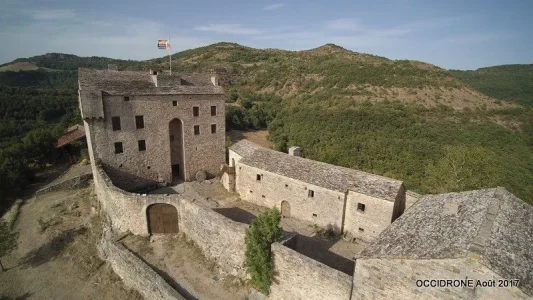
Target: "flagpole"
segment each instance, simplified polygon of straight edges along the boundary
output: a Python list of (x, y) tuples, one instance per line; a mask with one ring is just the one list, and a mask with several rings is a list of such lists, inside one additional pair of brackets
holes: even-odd
[[(169, 48), (169, 54), (170, 70), (170, 75), (172, 75), (172, 71), (171, 60), (171, 51)], [(170, 36), (168, 39), (168, 43), (170, 46)]]

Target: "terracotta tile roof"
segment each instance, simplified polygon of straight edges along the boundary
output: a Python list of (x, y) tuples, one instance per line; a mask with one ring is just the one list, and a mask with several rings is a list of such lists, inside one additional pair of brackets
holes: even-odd
[(65, 134), (61, 136), (57, 139), (57, 144), (56, 148), (60, 148), (73, 141), (75, 141), (85, 137), (85, 130), (83, 126), (82, 125), (79, 125), (68, 128), (71, 130)]
[(402, 185), (401, 181), (348, 168), (341, 167), (300, 157), (290, 155), (261, 147), (247, 140), (242, 140), (232, 146), (230, 149), (243, 157), (239, 162), (253, 167), (328, 189), (343, 192), (350, 190), (394, 202), (398, 194)]

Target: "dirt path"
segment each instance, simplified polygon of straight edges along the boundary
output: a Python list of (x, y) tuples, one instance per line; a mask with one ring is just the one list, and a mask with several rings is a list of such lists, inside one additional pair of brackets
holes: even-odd
[(100, 221), (92, 206), (95, 200), (91, 194), (92, 186), (85, 189), (53, 192), (26, 200), (22, 207), (14, 228), (19, 233), (18, 248), (2, 260), (8, 270), (0, 274), (0, 299), (139, 299), (143, 299), (137, 292), (127, 290), (120, 279), (112, 270), (109, 265), (98, 258), (95, 245), (100, 231)]

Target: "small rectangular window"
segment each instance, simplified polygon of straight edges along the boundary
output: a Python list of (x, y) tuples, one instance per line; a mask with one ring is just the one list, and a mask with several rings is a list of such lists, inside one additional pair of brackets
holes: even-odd
[(145, 151), (146, 149), (146, 144), (145, 140), (139, 140), (138, 143), (138, 147), (139, 151)]
[(215, 106), (211, 106), (211, 116), (216, 116), (217, 114), (217, 107)]
[(136, 127), (137, 129), (141, 129), (144, 128), (144, 117), (142, 116), (136, 116), (135, 119), (136, 123)]
[(262, 195), (262, 198), (265, 198), (265, 195)]
[(123, 146), (122, 142), (115, 142), (114, 144), (115, 150), (115, 154), (123, 153)]
[(357, 211), (364, 212), (366, 208), (365, 205), (366, 204), (358, 203), (357, 206)]
[(290, 186), (287, 184), (285, 184), (285, 187), (288, 188)]
[(309, 190), (308, 193), (308, 197), (314, 197), (314, 191), (313, 190)]
[(113, 131), (117, 131), (121, 130), (121, 126), (120, 117), (112, 117), (112, 129)]
[(313, 217), (317, 217), (317, 214), (312, 214)]
[(193, 109), (193, 115), (194, 117), (198, 117), (199, 115), (199, 108), (198, 106), (194, 106)]
[(128, 96), (124, 96), (124, 101), (126, 101), (126, 102), (130, 100), (130, 97)]
[(212, 134), (216, 133), (216, 124), (211, 124), (211, 130)]
[(259, 174), (256, 175), (256, 180), (259, 181), (261, 181), (261, 177), (263, 177)]
[(362, 228), (358, 228), (359, 232), (364, 232), (364, 229)]
[(172, 101), (173, 106), (177, 106), (177, 101)]
[(194, 128), (194, 135), (200, 135), (200, 129), (199, 125), (195, 125)]

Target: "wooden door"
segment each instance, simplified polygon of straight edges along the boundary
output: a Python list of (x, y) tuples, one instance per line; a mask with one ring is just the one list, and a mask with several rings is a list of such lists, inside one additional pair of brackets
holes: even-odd
[(147, 211), (148, 225), (150, 234), (159, 233), (179, 233), (178, 215), (177, 210), (174, 206), (167, 204), (155, 204), (148, 207)]

